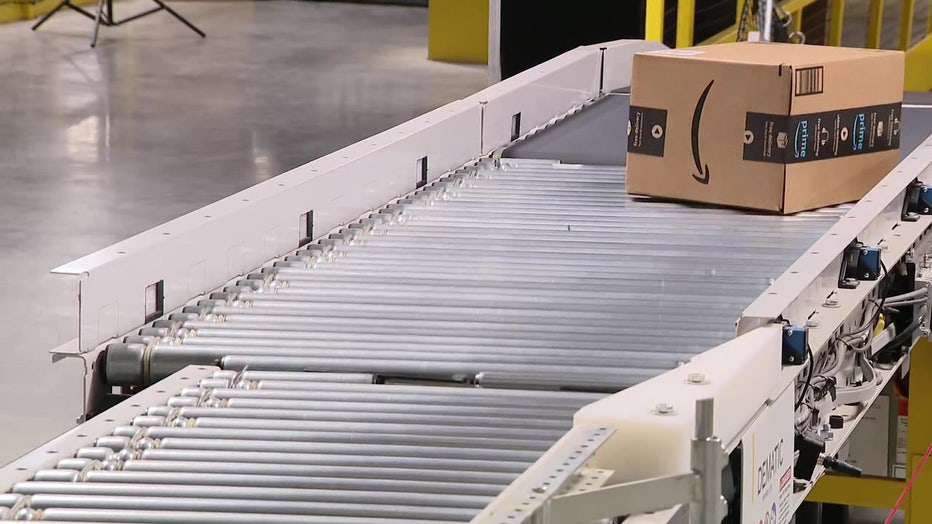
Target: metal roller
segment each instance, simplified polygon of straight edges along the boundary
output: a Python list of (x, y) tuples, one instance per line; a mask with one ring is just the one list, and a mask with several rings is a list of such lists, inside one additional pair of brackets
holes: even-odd
[[(291, 475), (263, 474), (180, 472), (124, 471), (93, 470), (82, 474), (76, 470), (40, 470), (33, 478), (38, 481), (74, 482), (78, 480), (91, 483), (124, 484), (169, 484), (178, 485), (255, 487), (388, 492), (406, 492), (436, 494), (451, 494), (490, 497), (496, 496), (502, 487), (497, 484), (462, 483), (452, 480), (445, 482), (414, 480), (371, 478), (364, 476), (358, 478), (342, 477), (324, 477), (316, 476), (312, 478)], [(369, 472), (358, 471), (364, 475)]]
[(552, 440), (535, 438), (517, 439), (497, 438), (486, 436), (453, 436), (410, 434), (362, 433), (351, 433), (335, 431), (315, 432), (275, 429), (242, 429), (190, 427), (152, 427), (143, 429), (132, 427), (119, 427), (114, 430), (114, 434), (155, 440), (153, 446), (160, 447), (160, 441), (164, 439), (192, 439), (219, 440), (274, 441), (329, 443), (336, 443), (349, 441), (360, 445), (435, 446), (468, 448), (490, 446), (501, 449), (544, 451), (550, 446)]
[[(309, 502), (340, 505), (331, 509), (340, 512), (330, 514), (352, 516), (352, 507), (343, 509), (343, 505), (363, 504), (436, 508), (469, 508), (482, 509), (489, 501), (491, 497), (442, 493), (416, 493), (371, 491), (307, 489), (229, 486), (209, 486), (186, 484), (125, 484), (53, 482), (32, 481), (14, 485), (13, 492), (31, 496), (31, 502), (34, 507), (40, 497), (52, 494), (74, 496), (78, 505), (79, 496), (94, 497), (121, 497), (147, 499), (219, 499), (223, 501), (237, 500), (268, 504), (275, 502)], [(167, 503), (162, 509), (186, 510), (193, 507), (173, 506)], [(219, 511), (221, 506), (211, 507), (201, 506), (202, 511)], [(239, 510), (232, 511), (258, 512), (246, 506), (239, 506)], [(109, 507), (89, 502), (83, 507)], [(47, 507), (62, 506), (61, 502), (48, 502)], [(301, 513), (313, 513), (322, 509), (309, 508)], [(375, 516), (371, 510), (367, 511), (360, 516)], [(288, 511), (269, 511), (273, 513), (288, 513)], [(451, 518), (447, 517), (420, 517), (425, 518)]]
[(311, 421), (297, 420), (200, 417), (189, 422), (190, 427), (203, 428), (224, 428), (233, 430), (254, 429), (293, 431), (352, 431), (360, 433), (374, 433), (436, 435), (440, 436), (505, 437), (526, 440), (555, 440), (564, 433), (565, 429), (520, 428), (496, 427), (475, 427), (459, 425), (421, 424), (401, 424), (370, 422), (342, 422), (337, 426), (328, 421)]
[(530, 464), (525, 462), (511, 462), (498, 460), (425, 457), (368, 455), (364, 454), (325, 454), (207, 450), (173, 449), (151, 449), (142, 451), (130, 458), (151, 461), (186, 461), (234, 463), (238, 462), (295, 465), (315, 465), (332, 466), (343, 465), (373, 468), (396, 468), (451, 470), (466, 469), (504, 473), (522, 473)]
[[(35, 509), (60, 508), (150, 511), (187, 511), (225, 513), (281, 514), (368, 518), (386, 518), (405, 519), (409, 521), (426, 520), (438, 520), (450, 522), (463, 522), (478, 511), (475, 507), (458, 508), (452, 505), (448, 507), (414, 506), (399, 504), (390, 501), (384, 504), (363, 504), (356, 502), (339, 503), (327, 502), (309, 502), (282, 500), (247, 500), (236, 498), (215, 498), (124, 496), (94, 495), (83, 493), (79, 495), (45, 494), (35, 495), (30, 498), (30, 506)], [(481, 504), (478, 509), (489, 501), (484, 498), (476, 502)], [(365, 492), (358, 495), (363, 498)]]
[[(223, 513), (203, 511), (156, 511), (144, 509), (124, 510), (110, 508), (104, 509), (48, 508), (41, 510), (32, 510), (16, 520), (43, 520), (65, 522), (90, 522), (123, 523), (129, 522), (159, 524), (189, 524), (193, 522), (204, 524), (409, 524), (413, 521), (408, 518), (347, 517), (330, 515), (319, 516), (309, 515), (281, 515), (265, 513)], [(447, 524), (451, 522), (463, 522), (456, 518), (455, 520), (418, 520), (416, 524)]]
[(150, 415), (179, 417), (188, 419), (202, 417), (248, 419), (270, 419), (304, 421), (309, 420), (344, 423), (351, 422), (400, 423), (413, 425), (480, 426), (500, 428), (534, 428), (554, 430), (567, 428), (572, 425), (569, 420), (517, 419), (485, 416), (468, 416), (452, 414), (427, 415), (419, 414), (346, 413), (334, 411), (310, 414), (299, 410), (277, 409), (241, 409), (197, 407), (174, 408), (167, 406), (156, 406), (146, 410)]
[(467, 469), (468, 466), (457, 468), (452, 465), (447, 469), (422, 469), (395, 467), (374, 467), (345, 465), (333, 466), (322, 466), (295, 464), (271, 464), (240, 462), (213, 462), (153, 460), (133, 460), (122, 464), (122, 471), (133, 472), (167, 472), (194, 473), (208, 471), (214, 474), (233, 475), (259, 475), (263, 476), (286, 475), (308, 478), (359, 478), (407, 480), (422, 480), (428, 482), (450, 482), (459, 485), (473, 484), (502, 486), (509, 483), (516, 478), (516, 474), (482, 470), (478, 471)]

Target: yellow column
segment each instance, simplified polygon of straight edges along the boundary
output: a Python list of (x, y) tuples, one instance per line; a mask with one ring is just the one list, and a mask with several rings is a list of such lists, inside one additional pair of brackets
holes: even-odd
[(646, 0), (645, 40), (663, 42), (664, 16), (664, 0)]
[(690, 47), (694, 44), (695, 5), (695, 0), (678, 0), (677, 8), (676, 45), (677, 48)]
[(902, 0), (900, 19), (899, 40), (899, 49), (905, 51), (911, 47), (912, 39), (912, 26), (915, 8), (915, 0)]
[(866, 43), (866, 47), (874, 49), (880, 48), (882, 32), (883, 15), (884, 7), (884, 0), (870, 0), (869, 8), (867, 36)]
[(831, 0), (828, 34), (828, 45), (836, 46), (840, 46), (842, 41), (843, 22), (844, 16), (845, 0)]
[[(907, 443), (907, 479), (911, 475), (932, 441), (932, 387), (932, 344), (923, 338), (912, 350), (910, 360), (909, 409)], [(917, 478), (904, 502), (908, 524), (925, 524), (932, 513), (932, 463), (928, 463)]]
[(800, 8), (796, 13), (792, 13), (792, 17), (790, 29), (793, 32), (801, 32), (802, 30), (803, 8)]
[(852, 505), (881, 508), (892, 508), (903, 489), (905, 482), (901, 480), (875, 477), (863, 477), (857, 478), (834, 475), (824, 475), (815, 485), (807, 497), (806, 501), (846, 505)]
[[(0, 23), (38, 18), (52, 10), (58, 4), (60, 0), (39, 0), (35, 3), (22, 3), (18, 2), (0, 3)], [(96, 0), (72, 0), (75, 5), (82, 6), (93, 5), (97, 3)]]
[(926, 36), (932, 35), (932, 1), (930, 1), (929, 11), (930, 15), (928, 18), (927, 30), (926, 31)]
[(471, 63), (488, 63), (489, 19), (489, 0), (430, 0), (428, 11), (428, 58), (434, 60)]

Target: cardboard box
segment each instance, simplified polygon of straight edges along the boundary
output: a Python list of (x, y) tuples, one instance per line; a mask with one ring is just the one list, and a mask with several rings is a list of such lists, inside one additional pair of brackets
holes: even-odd
[(858, 200), (898, 163), (899, 133), (904, 80), (904, 56), (903, 52), (769, 43), (736, 43), (641, 53), (634, 57), (628, 136), (627, 184), (629, 193), (789, 213)]

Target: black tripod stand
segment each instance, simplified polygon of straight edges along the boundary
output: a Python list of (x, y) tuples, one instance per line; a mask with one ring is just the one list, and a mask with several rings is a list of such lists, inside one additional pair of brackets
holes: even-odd
[(56, 7), (42, 17), (33, 25), (32, 30), (36, 30), (63, 7), (67, 7), (94, 21), (94, 28), (90, 45), (92, 48), (96, 46), (100, 25), (112, 27), (124, 24), (129, 22), (155, 13), (164, 10), (202, 37), (206, 37), (205, 33), (167, 5), (161, 0), (153, 0), (157, 5), (157, 7), (138, 13), (119, 21), (114, 20), (113, 9), (113, 0), (98, 0), (96, 15), (74, 4), (71, 0), (62, 0)]

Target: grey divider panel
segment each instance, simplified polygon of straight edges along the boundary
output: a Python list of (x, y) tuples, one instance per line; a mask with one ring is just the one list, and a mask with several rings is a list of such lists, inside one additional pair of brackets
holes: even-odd
[[(902, 129), (901, 146), (900, 150), (901, 160), (905, 158), (924, 141), (926, 137), (932, 135), (932, 105), (924, 106), (920, 106), (912, 105), (912, 99), (918, 98), (923, 101), (922, 97), (909, 96), (915, 93), (907, 93), (902, 115)], [(928, 103), (932, 102), (931, 97), (926, 97), (924, 102)]]
[(626, 165), (626, 126), (628, 117), (629, 97), (625, 94), (612, 94), (601, 99), (568, 118), (534, 135), (507, 148), (504, 153), (503, 157), (552, 159), (567, 163), (572, 163), (596, 165)]
[(167, 312), (184, 304), (187, 300), (224, 284), (230, 279), (298, 246), (299, 217), (313, 209), (316, 231), (325, 232), (416, 188), (413, 171), (418, 159), (427, 156), (430, 160), (429, 181), (479, 155), (480, 106), (459, 100), (210, 205), (59, 268), (52, 272), (80, 277), (79, 346), (82, 353), (145, 322), (145, 288), (155, 282), (164, 281), (164, 306)]
[[(576, 114), (510, 147), (505, 151), (504, 156), (518, 158), (539, 158), (556, 159), (566, 163), (581, 163), (597, 165), (626, 165), (626, 141), (625, 136), (628, 113), (628, 97), (616, 94), (600, 100)], [(633, 40), (620, 40), (580, 48), (576, 51), (598, 52), (600, 93), (609, 93), (625, 90), (630, 86), (633, 57), (634, 53), (666, 49), (661, 43)], [(484, 133), (484, 139), (499, 130), (501, 126), (490, 113), (497, 108), (486, 108), (485, 122), (489, 123)], [(538, 123), (531, 124), (522, 112), (523, 133), (549, 120), (545, 118)], [(511, 115), (501, 115), (497, 118), (504, 118)], [(572, 105), (562, 111), (572, 109)]]
[(610, 92), (631, 86), (633, 53), (668, 49), (662, 44), (657, 42), (634, 40), (620, 40), (596, 45), (590, 47), (604, 48), (604, 62), (602, 76), (602, 92)]
[(298, 246), (299, 217), (313, 210), (316, 234), (327, 231), (414, 189), (413, 169), (419, 157), (429, 158), (428, 181), (511, 141), (513, 115), (520, 113), (523, 134), (598, 96), (604, 68), (610, 83), (628, 83), (633, 52), (656, 48), (657, 44), (624, 41), (579, 48), (467, 98), (453, 103), (115, 245), (53, 270), (57, 274), (74, 276), (80, 280), (79, 348), (82, 353), (145, 322), (145, 287), (164, 280), (164, 310), (171, 311), (195, 296), (222, 285), (236, 276)]
[(482, 149), (485, 154), (512, 140), (512, 126), (514, 115), (520, 114), (521, 134), (541, 125), (598, 95), (601, 66), (601, 51), (593, 46), (575, 49), (538, 66), (490, 87), (464, 100), (484, 105), (482, 137)]
[(921, 105), (927, 105), (932, 106), (932, 92), (906, 92), (904, 98), (904, 104)]

